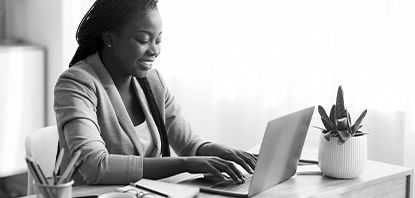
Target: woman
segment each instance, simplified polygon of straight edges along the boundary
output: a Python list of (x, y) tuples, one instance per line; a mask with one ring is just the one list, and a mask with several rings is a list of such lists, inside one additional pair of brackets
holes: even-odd
[[(74, 153), (81, 151), (82, 164), (74, 176), (75, 184), (124, 184), (144, 178), (158, 179), (183, 172), (198, 173), (210, 173), (223, 179), (222, 171), (226, 173), (239, 184), (243, 182), (243, 175), (231, 161), (235, 162), (244, 168), (247, 172), (252, 173), (257, 159), (252, 154), (202, 140), (193, 131), (182, 115), (179, 106), (167, 88), (158, 71), (152, 68), (152, 64), (159, 54), (162, 30), (161, 18), (157, 9), (156, 0), (97, 0), (81, 21), (77, 33), (78, 48), (70, 64), (70, 68), (61, 75), (55, 87), (55, 101), (54, 105), (59, 133), (59, 146), (65, 149), (61, 170), (65, 169)], [(181, 157), (170, 157), (170, 146), (177, 154)]]

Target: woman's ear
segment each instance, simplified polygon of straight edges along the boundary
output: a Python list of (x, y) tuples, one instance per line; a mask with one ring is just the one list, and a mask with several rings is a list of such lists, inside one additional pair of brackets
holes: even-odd
[(112, 38), (112, 33), (109, 31), (105, 31), (101, 33), (101, 36), (103, 40), (105, 48), (106, 47), (111, 48), (113, 43)]

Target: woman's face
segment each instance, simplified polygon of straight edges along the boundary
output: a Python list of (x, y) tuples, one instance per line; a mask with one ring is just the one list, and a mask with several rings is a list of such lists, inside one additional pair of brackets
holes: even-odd
[(159, 13), (156, 9), (149, 9), (143, 14), (135, 14), (131, 16), (129, 20), (120, 31), (112, 34), (112, 41), (110, 50), (112, 53), (115, 59), (117, 70), (119, 67), (121, 73), (135, 76), (141, 78), (147, 75), (148, 70), (152, 68), (153, 63), (160, 52), (160, 47), (162, 28), (162, 22)]

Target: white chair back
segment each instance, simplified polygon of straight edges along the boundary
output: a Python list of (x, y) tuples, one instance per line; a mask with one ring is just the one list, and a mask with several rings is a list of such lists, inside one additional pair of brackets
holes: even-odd
[[(39, 165), (44, 173), (46, 177), (51, 177), (54, 169), (57, 152), (58, 140), (59, 139), (58, 134), (57, 126), (48, 126), (50, 127), (45, 127), (34, 131), (29, 133), (26, 138), (25, 145), (25, 151), (27, 156), (31, 156)], [(27, 195), (35, 193), (34, 187), (33, 178), (28, 170), (28, 182)]]

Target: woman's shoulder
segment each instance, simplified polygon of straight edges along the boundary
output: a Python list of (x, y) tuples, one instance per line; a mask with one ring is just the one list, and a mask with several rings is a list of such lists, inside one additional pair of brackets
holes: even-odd
[(90, 65), (86, 62), (84, 61), (80, 61), (67, 69), (62, 73), (58, 79), (57, 83), (57, 87), (61, 82), (71, 82), (84, 84), (85, 86), (92, 87), (95, 83), (96, 75), (94, 71)]
[(165, 81), (164, 80), (161, 75), (159, 71), (155, 69), (150, 69), (147, 75), (147, 78), (152, 86), (160, 87), (162, 89), (166, 89)]
[(87, 80), (92, 77), (95, 76), (94, 72), (92, 68), (87, 62), (83, 60), (84, 61), (79, 61), (79, 62), (73, 65), (67, 69), (62, 73), (60, 77), (72, 77)]

